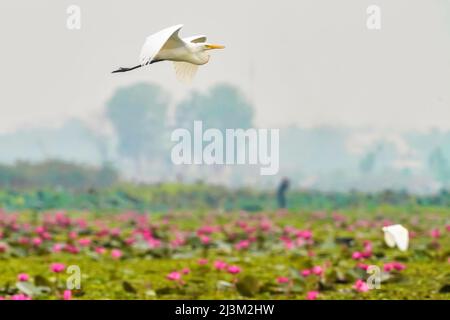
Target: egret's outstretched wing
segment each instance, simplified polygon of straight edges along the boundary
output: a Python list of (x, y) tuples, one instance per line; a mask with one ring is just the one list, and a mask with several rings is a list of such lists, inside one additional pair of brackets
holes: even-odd
[(197, 36), (186, 37), (188, 38), (183, 38), (183, 41), (187, 43), (203, 43), (207, 41), (207, 37), (204, 35), (195, 35)]
[(190, 63), (184, 62), (174, 62), (174, 66), (176, 74), (178, 80), (184, 83), (190, 83), (194, 77), (197, 71), (198, 67), (199, 66)]
[(163, 47), (167, 46), (174, 47), (184, 45), (183, 41), (179, 38), (178, 33), (183, 26), (184, 25), (178, 25), (167, 28), (148, 37), (147, 38), (142, 48), (140, 56), (140, 62), (142, 66), (151, 63), (154, 58)]

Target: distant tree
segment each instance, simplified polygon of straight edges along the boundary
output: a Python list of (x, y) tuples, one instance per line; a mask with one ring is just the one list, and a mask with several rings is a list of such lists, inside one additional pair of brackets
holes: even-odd
[(252, 127), (254, 112), (252, 105), (248, 102), (240, 91), (236, 87), (225, 84), (219, 84), (211, 89), (209, 92), (203, 95), (197, 92), (194, 93), (187, 99), (178, 104), (175, 115), (175, 122), (178, 127), (191, 128), (195, 119), (203, 121), (204, 128), (216, 128), (222, 131), (228, 128), (239, 128), (246, 129)]
[(181, 102), (176, 106), (175, 117), (175, 125), (180, 128), (192, 129), (193, 125), (193, 122), (197, 120), (203, 120), (203, 113), (204, 113), (202, 109), (206, 107), (205, 104), (205, 96), (197, 92), (193, 92), (190, 97), (186, 99)]
[(161, 156), (164, 146), (164, 137), (166, 126), (168, 103), (168, 96), (159, 86), (151, 84), (140, 83), (135, 85), (117, 90), (107, 105), (107, 116), (110, 120), (117, 135), (118, 139), (118, 150), (120, 155), (135, 161), (137, 172), (139, 175), (142, 163), (145, 159), (154, 159)]
[[(254, 113), (252, 105), (246, 100), (244, 96), (236, 87), (225, 84), (220, 84), (210, 89), (206, 94), (195, 92), (188, 98), (177, 105), (175, 113), (175, 125), (179, 128), (185, 128), (192, 131), (193, 123), (197, 120), (203, 122), (203, 130), (214, 128), (220, 130), (224, 135), (226, 129), (247, 129), (253, 127), (253, 117)], [(214, 174), (220, 172), (225, 174), (227, 169), (223, 166), (216, 166), (211, 168)]]

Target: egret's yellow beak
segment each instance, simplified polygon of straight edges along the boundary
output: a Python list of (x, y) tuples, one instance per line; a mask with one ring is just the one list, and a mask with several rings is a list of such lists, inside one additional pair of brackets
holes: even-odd
[(207, 50), (218, 49), (224, 49), (225, 47), (226, 46), (215, 44), (207, 44), (205, 45)]

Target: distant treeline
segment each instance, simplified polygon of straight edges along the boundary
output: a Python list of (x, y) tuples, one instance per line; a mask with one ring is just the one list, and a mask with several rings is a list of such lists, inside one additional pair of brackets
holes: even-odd
[[(190, 185), (180, 184), (139, 185), (120, 183), (111, 187), (103, 188), (91, 188), (84, 190), (43, 189), (45, 188), (22, 190), (6, 189), (0, 190), (0, 207), (8, 211), (21, 210), (55, 210), (59, 209), (78, 210), (89, 210), (97, 212), (117, 212), (131, 210), (141, 212), (168, 212), (172, 210), (202, 211), (209, 210), (219, 210), (223, 211), (242, 210), (253, 212), (276, 209), (276, 201), (275, 192), (259, 191), (252, 189), (241, 189), (237, 190), (199, 183)], [(371, 211), (375, 213), (389, 207), (400, 207), (409, 212), (415, 212), (419, 210), (427, 210), (432, 207), (443, 208), (450, 206), (450, 193), (444, 191), (437, 195), (431, 196), (416, 196), (401, 192), (395, 192), (387, 191), (375, 194), (366, 194), (357, 192), (341, 193), (329, 193), (310, 191), (297, 191), (293, 190), (288, 193), (288, 210), (323, 210), (360, 209)]]
[(18, 162), (13, 165), (0, 165), (0, 188), (17, 190), (32, 189), (61, 188), (67, 190), (87, 190), (93, 188), (102, 188), (110, 186), (114, 184), (118, 181), (118, 173), (111, 167), (105, 164), (102, 168), (97, 168), (56, 160), (51, 160), (39, 163)]

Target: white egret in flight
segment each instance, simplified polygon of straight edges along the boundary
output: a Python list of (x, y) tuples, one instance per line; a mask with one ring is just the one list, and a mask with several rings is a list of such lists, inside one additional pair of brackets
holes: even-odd
[(225, 46), (207, 43), (207, 38), (203, 35), (199, 35), (186, 38), (179, 38), (179, 32), (184, 25), (177, 25), (165, 29), (147, 37), (140, 54), (140, 64), (130, 68), (123, 68), (113, 71), (113, 73), (125, 72), (158, 62), (165, 61), (173, 61), (176, 73), (179, 80), (186, 82), (190, 81), (196, 73), (198, 66), (208, 63), (210, 57), (207, 51), (214, 49), (223, 49)]

